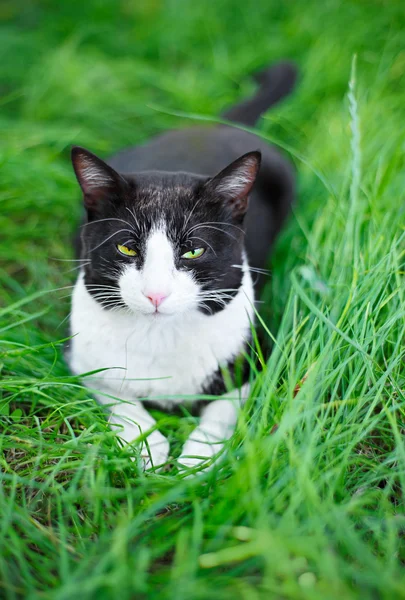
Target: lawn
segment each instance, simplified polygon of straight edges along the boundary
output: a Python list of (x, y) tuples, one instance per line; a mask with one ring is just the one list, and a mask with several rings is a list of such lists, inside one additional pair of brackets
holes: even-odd
[[(405, 328), (404, 246), (405, 200), (405, 15), (402, 2), (393, 0), (293, 0), (286, 2), (220, 0), (200, 3), (183, 0), (92, 0), (65, 2), (3, 0), (0, 7), (0, 166), (0, 598), (89, 599), (258, 600), (262, 598), (332, 600), (405, 598), (405, 444), (405, 380), (403, 339)], [(197, 115), (214, 118), (226, 107), (255, 89), (247, 74), (283, 57), (294, 60), (301, 76), (295, 93), (263, 117), (256, 132), (282, 148), (296, 165), (299, 196), (289, 223), (279, 240), (271, 264), (271, 276), (263, 294), (265, 329), (273, 347), (220, 468), (187, 480), (173, 468), (161, 473), (142, 473), (130, 449), (122, 447), (106, 425), (103, 414), (77, 379), (70, 376), (63, 359), (62, 342), (68, 335), (69, 292), (76, 273), (71, 241), (81, 213), (79, 190), (68, 159), (71, 144), (80, 144), (103, 156), (169, 128), (189, 126)], [(180, 447), (194, 420), (161, 414), (159, 427)]]

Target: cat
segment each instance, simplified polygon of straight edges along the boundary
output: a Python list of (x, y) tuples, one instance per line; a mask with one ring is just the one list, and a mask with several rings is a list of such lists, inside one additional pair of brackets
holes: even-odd
[[(140, 439), (140, 453), (144, 468), (162, 467), (169, 459), (169, 442), (158, 430), (145, 405), (147, 398), (167, 411), (189, 396), (197, 402), (201, 395), (221, 396), (218, 400), (209, 401), (202, 410), (199, 424), (186, 442), (178, 459), (178, 467), (185, 471), (212, 464), (235, 428), (239, 409), (249, 394), (249, 369), (237, 368), (249, 348), (252, 324), (255, 320), (255, 297), (263, 282), (251, 269), (264, 269), (274, 240), (289, 212), (295, 196), (295, 177), (290, 163), (261, 139), (245, 131), (222, 124), (167, 132), (142, 145), (122, 151), (105, 162), (84, 148), (72, 147), (72, 164), (83, 194), (86, 217), (77, 240), (81, 269), (73, 291), (70, 324), (71, 337), (67, 357), (71, 371), (76, 375), (101, 370), (83, 379), (98, 401), (107, 406), (109, 423), (126, 444)], [(281, 61), (255, 76), (260, 85), (256, 95), (223, 113), (226, 120), (252, 127), (264, 112), (292, 90), (296, 79), (295, 66)], [(230, 380), (236, 389), (230, 391)]]

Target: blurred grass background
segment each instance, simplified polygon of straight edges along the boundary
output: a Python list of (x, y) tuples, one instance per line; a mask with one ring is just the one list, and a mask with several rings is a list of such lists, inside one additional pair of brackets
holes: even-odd
[[(194, 3), (183, 0), (55, 2), (2, 0), (0, 7), (0, 376), (0, 598), (110, 598), (231, 599), (287, 598), (298, 599), (405, 598), (404, 555), (404, 493), (405, 485), (403, 336), (405, 324), (403, 278), (405, 71), (405, 16), (402, 2), (383, 0), (282, 2), (222, 0)], [(193, 120), (170, 115), (171, 110), (215, 116), (254, 90), (249, 73), (283, 57), (297, 62), (301, 76), (295, 93), (263, 118), (257, 131), (288, 149), (298, 173), (300, 199), (275, 251), (271, 278), (263, 296), (269, 313), (266, 324), (276, 346), (254, 392), (258, 400), (246, 409), (222, 469), (185, 481), (174, 471), (144, 475), (130, 458), (134, 451), (119, 447), (93, 400), (67, 372), (58, 341), (66, 337), (70, 290), (46, 292), (73, 283), (71, 239), (81, 211), (78, 189), (69, 162), (70, 144), (80, 144), (103, 156), (169, 128), (189, 126)], [(160, 427), (175, 440), (184, 436), (193, 423), (163, 416)], [(357, 82), (349, 100), (347, 95), (353, 55), (357, 53)], [(360, 125), (361, 143), (353, 134)]]

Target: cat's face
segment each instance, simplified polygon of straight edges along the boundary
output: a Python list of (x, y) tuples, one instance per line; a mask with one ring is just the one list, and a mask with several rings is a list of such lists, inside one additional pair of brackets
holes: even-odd
[(76, 147), (72, 152), (73, 165), (84, 195), (87, 219), (81, 230), (81, 256), (86, 287), (96, 300), (107, 309), (125, 309), (146, 315), (176, 315), (191, 311), (198, 311), (211, 314), (223, 309), (238, 292), (243, 277), (244, 245), (243, 221), (248, 205), (248, 195), (254, 183), (260, 164), (260, 152), (251, 152), (241, 157), (212, 179), (183, 173), (143, 173), (132, 176), (119, 174), (95, 156), (84, 149)]

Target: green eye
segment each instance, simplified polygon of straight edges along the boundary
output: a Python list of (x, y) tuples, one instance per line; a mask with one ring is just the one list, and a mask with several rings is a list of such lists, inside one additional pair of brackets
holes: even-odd
[(195, 259), (200, 257), (204, 254), (205, 250), (205, 248), (196, 248), (184, 253), (181, 257), (181, 258), (186, 259)]
[(120, 253), (126, 256), (133, 257), (137, 255), (137, 252), (134, 250), (124, 245), (117, 245), (117, 248)]

